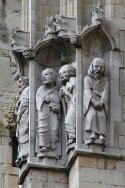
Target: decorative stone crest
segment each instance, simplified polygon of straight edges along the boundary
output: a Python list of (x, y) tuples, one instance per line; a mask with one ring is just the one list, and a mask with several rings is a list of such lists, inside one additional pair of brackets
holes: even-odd
[(103, 8), (103, 5), (99, 2), (96, 4), (94, 4), (92, 14), (92, 25), (101, 24), (103, 23), (104, 17), (103, 16), (105, 12)]
[(49, 17), (51, 18), (47, 17), (46, 19), (45, 32), (45, 37), (49, 38), (54, 37), (56, 37), (57, 33), (56, 28), (56, 20), (54, 16)]
[(57, 38), (57, 36), (61, 36), (69, 34), (70, 31), (75, 32), (75, 20), (76, 22), (75, 18), (70, 17), (66, 17), (61, 14), (53, 16), (52, 15), (49, 19), (48, 16), (46, 20), (45, 31), (45, 37), (50, 38)]
[(63, 15), (61, 14), (57, 15), (55, 15), (56, 21), (56, 30), (59, 31), (63, 28), (65, 28), (65, 27), (67, 23), (66, 19), (65, 21)]

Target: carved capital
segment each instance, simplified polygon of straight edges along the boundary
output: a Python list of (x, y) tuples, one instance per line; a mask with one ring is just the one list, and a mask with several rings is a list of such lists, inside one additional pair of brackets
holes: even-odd
[(81, 45), (81, 38), (79, 34), (71, 34), (70, 37), (71, 44), (75, 47), (80, 47)]
[(36, 55), (35, 51), (31, 48), (25, 50), (24, 49), (23, 54), (26, 59), (35, 59)]

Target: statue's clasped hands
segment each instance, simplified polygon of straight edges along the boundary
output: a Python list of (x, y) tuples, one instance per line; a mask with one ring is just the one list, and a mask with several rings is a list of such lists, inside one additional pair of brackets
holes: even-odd
[(104, 103), (103, 99), (102, 99), (99, 101), (97, 101), (94, 97), (93, 99), (92, 97), (91, 102), (96, 110), (101, 111), (103, 107)]

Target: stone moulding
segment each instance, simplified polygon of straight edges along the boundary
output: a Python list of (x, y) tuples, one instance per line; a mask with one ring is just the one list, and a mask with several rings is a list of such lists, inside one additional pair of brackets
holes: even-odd
[[(46, 65), (46, 60), (49, 67), (50, 65), (51, 67), (51, 61), (53, 57), (53, 63), (54, 61), (55, 55), (56, 55), (60, 65), (63, 64), (65, 64), (71, 61), (73, 55), (72, 51), (75, 50), (71, 44), (70, 41), (70, 35), (66, 35), (62, 37), (52, 38), (39, 39), (36, 43), (36, 45), (31, 48), (24, 49), (23, 54), (24, 58), (28, 60), (34, 59), (32, 60), (36, 61), (38, 64), (42, 64), (42, 62), (45, 67)], [(51, 54), (55, 54), (54, 56)], [(58, 49), (58, 54), (57, 52)], [(71, 48), (71, 52), (70, 50)]]
[(38, 169), (42, 168), (40, 169), (45, 169), (57, 171), (65, 172), (65, 173), (69, 171), (76, 158), (79, 156), (90, 157), (96, 157), (96, 158), (98, 157), (106, 159), (120, 159), (125, 160), (125, 156), (122, 156), (119, 151), (117, 154), (113, 152), (108, 152), (110, 153), (104, 152), (102, 153), (92, 152), (88, 150), (84, 149), (77, 148), (79, 149), (75, 149), (70, 156), (66, 164), (64, 165), (47, 165), (41, 164), (32, 160), (31, 158), (30, 161), (28, 161), (25, 167), (20, 175), (18, 182), (19, 185), (21, 185), (25, 179), (27, 174), (28, 174), (29, 170), (34, 168)]
[(116, 50), (116, 47), (113, 39), (103, 26), (103, 25), (99, 23), (99, 24), (88, 26), (90, 27), (83, 28), (83, 31), (81, 33), (81, 45), (83, 46), (85, 42), (88, 37), (95, 33), (100, 32), (101, 36), (106, 40), (107, 44), (108, 51), (111, 50)]

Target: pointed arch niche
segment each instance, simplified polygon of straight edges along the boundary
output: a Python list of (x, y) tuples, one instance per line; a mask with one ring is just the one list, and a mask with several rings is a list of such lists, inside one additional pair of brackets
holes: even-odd
[(82, 62), (84, 66), (84, 74), (86, 74), (86, 72), (92, 60), (96, 57), (100, 57), (105, 59), (106, 65), (107, 67), (109, 63), (106, 61), (109, 60), (109, 55), (110, 51), (112, 51), (116, 49), (113, 38), (110, 35), (106, 30), (103, 25), (99, 24), (97, 25), (91, 26), (86, 29), (82, 31), (81, 36), (82, 54)]
[[(59, 68), (63, 65), (72, 62), (74, 62), (76, 57), (76, 52), (75, 48), (71, 45), (70, 40), (68, 37), (62, 38), (64, 37), (59, 37), (55, 38), (50, 38), (42, 40), (39, 40), (32, 50), (35, 55), (35, 56), (30, 62), (29, 70), (30, 86), (30, 118), (30, 138), (32, 137), (32, 140), (30, 139), (30, 157), (35, 157), (34, 159), (38, 162), (42, 163), (43, 158), (39, 159), (36, 155), (36, 147), (35, 149), (37, 130), (37, 118), (36, 107), (35, 103), (36, 97), (35, 99), (36, 92), (39, 86), (42, 85), (41, 77), (41, 73), (44, 69), (49, 68), (50, 68), (54, 69), (57, 73), (58, 75)], [(55, 152), (59, 157), (59, 160), (64, 160), (66, 159), (65, 132), (63, 122), (64, 121), (60, 120), (60, 132), (59, 130), (60, 137), (59, 142), (57, 148), (57, 150), (53, 152), (53, 156), (55, 156)], [(60, 87), (59, 82), (58, 83), (57, 87)], [(30, 162), (34, 162), (32, 159)], [(51, 157), (49, 158), (54, 158), (52, 157)]]
[[(76, 97), (77, 103), (76, 101), (77, 107), (75, 108), (79, 109), (77, 112), (77, 144), (78, 148), (80, 148), (89, 149), (87, 148), (88, 146), (87, 145), (83, 145), (84, 141), (84, 126), (83, 105), (83, 82), (84, 78), (87, 74), (88, 69), (92, 61), (95, 57), (100, 57), (104, 59), (105, 60), (106, 68), (106, 75), (110, 78), (109, 74), (110, 70), (110, 59), (112, 51), (116, 51), (117, 50), (115, 46), (113, 38), (110, 35), (106, 30), (102, 24), (96, 24), (98, 25), (93, 25), (85, 28), (81, 33), (80, 37), (81, 43), (80, 41), (81, 47), (82, 48), (78, 47), (76, 51), (77, 71), (77, 75), (79, 75), (79, 77), (77, 79), (77, 91), (80, 91), (76, 94), (77, 96)], [(110, 130), (108, 130), (108, 137), (110, 137)], [(80, 138), (80, 133), (82, 133), (81, 137)], [(109, 128), (107, 129), (110, 129), (110, 125)], [(81, 127), (80, 125), (81, 123)]]

